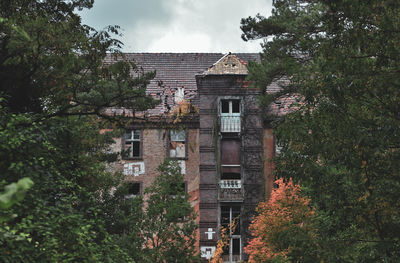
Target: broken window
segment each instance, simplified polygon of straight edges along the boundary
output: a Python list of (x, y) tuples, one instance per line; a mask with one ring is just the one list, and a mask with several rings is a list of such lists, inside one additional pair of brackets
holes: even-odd
[(221, 205), (221, 216), (220, 218), (221, 222), (221, 226), (227, 229), (227, 233), (230, 237), (228, 245), (224, 247), (224, 251), (223, 256), (224, 261), (233, 262), (237, 262), (241, 260), (241, 247), (240, 224), (240, 215), (241, 207), (237, 205)]
[(172, 130), (170, 131), (169, 150), (169, 157), (174, 158), (185, 158), (186, 156), (186, 131), (184, 130)]
[(123, 157), (128, 158), (140, 158), (141, 156), (141, 130), (135, 129), (137, 130), (130, 130), (126, 131), (124, 138), (124, 142)]
[(127, 195), (125, 195), (125, 198), (128, 199), (133, 198), (141, 194), (141, 183), (137, 182), (129, 182), (127, 187), (128, 187)]

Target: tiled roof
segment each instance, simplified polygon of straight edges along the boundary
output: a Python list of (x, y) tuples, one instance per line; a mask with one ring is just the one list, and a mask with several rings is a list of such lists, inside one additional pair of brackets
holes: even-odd
[[(132, 61), (145, 72), (156, 71), (156, 77), (150, 83), (147, 88), (147, 93), (162, 101), (155, 109), (149, 110), (148, 114), (153, 115), (157, 115), (168, 112), (174, 105), (174, 94), (178, 87), (184, 87), (184, 95), (186, 100), (190, 100), (195, 105), (197, 105), (197, 89), (195, 75), (205, 71), (225, 55), (221, 53), (124, 53), (125, 59)], [(253, 61), (259, 61), (260, 57), (258, 53), (234, 53), (237, 57), (246, 62)], [(115, 60), (115, 56), (109, 55), (105, 58), (105, 63), (113, 63)]]
[[(176, 104), (174, 100), (174, 95), (178, 88), (184, 88), (184, 98), (193, 104), (198, 106), (198, 101), (196, 80), (195, 76), (209, 71), (213, 72), (213, 66), (220, 60), (225, 58), (230, 55), (219, 53), (124, 53), (125, 59), (132, 61), (141, 69), (145, 72), (156, 71), (156, 76), (150, 83), (147, 88), (147, 94), (152, 95), (155, 99), (159, 99), (161, 103), (153, 109), (147, 111), (147, 116), (159, 116), (169, 112)], [(272, 104), (269, 109), (272, 114), (282, 115), (289, 111), (289, 107), (292, 101), (292, 98), (287, 98), (278, 103)], [(243, 65), (251, 61), (260, 62), (260, 55), (257, 53), (232, 53), (233, 57), (238, 57)], [(273, 83), (267, 87), (267, 92), (275, 92), (280, 89), (278, 83)], [(106, 64), (115, 62), (116, 60), (121, 59), (109, 54), (104, 61)], [(117, 114), (122, 109), (113, 109), (112, 112)], [(136, 73), (132, 72), (133, 76)]]

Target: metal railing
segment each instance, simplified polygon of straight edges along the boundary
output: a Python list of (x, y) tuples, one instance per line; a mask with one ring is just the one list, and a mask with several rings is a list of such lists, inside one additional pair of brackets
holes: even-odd
[(224, 189), (240, 189), (241, 187), (241, 180), (236, 180), (238, 179), (234, 180), (233, 179), (231, 180), (220, 180), (220, 187)]
[(240, 132), (241, 130), (241, 121), (240, 116), (220, 116), (221, 124), (221, 132)]

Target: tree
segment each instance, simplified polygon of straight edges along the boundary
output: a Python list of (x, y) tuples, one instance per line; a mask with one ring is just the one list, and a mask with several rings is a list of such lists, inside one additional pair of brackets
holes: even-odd
[(195, 262), (199, 261), (199, 257), (196, 253), (195, 247), (197, 226), (195, 222), (196, 215), (193, 208), (188, 200), (188, 195), (185, 190), (184, 183), (179, 164), (177, 162), (166, 159), (158, 168), (160, 174), (155, 180), (153, 184), (144, 191), (149, 195), (147, 201), (143, 224), (142, 234), (145, 239), (144, 262)]
[(128, 190), (128, 184), (123, 184), (112, 194), (103, 196), (105, 201), (103, 203), (106, 208), (102, 210), (104, 211), (109, 233), (114, 236), (117, 243), (129, 256), (139, 262), (180, 262), (184, 263), (193, 262), (198, 262), (200, 259), (195, 249), (197, 225), (195, 222), (196, 215), (193, 208), (188, 200), (188, 195), (185, 190), (184, 183), (179, 164), (175, 161), (167, 159), (158, 167), (159, 174), (150, 187), (146, 188), (144, 198), (137, 196), (133, 198), (127, 198)]
[(257, 215), (253, 220), (250, 226), (250, 230), (253, 237), (245, 248), (245, 252), (249, 255), (249, 262), (284, 262), (289, 260), (295, 262), (319, 262), (317, 251), (317, 240), (315, 228), (313, 224), (313, 219), (314, 211), (310, 206), (310, 199), (306, 197), (301, 196), (301, 189), (299, 185), (294, 185), (292, 181), (284, 183), (282, 179), (275, 180), (276, 188), (274, 188), (268, 201), (260, 203), (257, 208)]
[(272, 15), (266, 19), (260, 15), (241, 20), (244, 40), (265, 37), (261, 64), (249, 64), (249, 75), (254, 84), (265, 91), (268, 84), (283, 78), (290, 81), (284, 81), (281, 92), (263, 98), (264, 105), (285, 96), (296, 96), (298, 110), (276, 119), (275, 123), (277, 140), (283, 145), (282, 153), (276, 160), (276, 176), (286, 178), (291, 178), (303, 186), (306, 194), (310, 196), (318, 216), (321, 256), (327, 262), (394, 262), (400, 257), (400, 205), (399, 201), (400, 193), (399, 151), (400, 141), (400, 98), (399, 89), (400, 47), (398, 43), (400, 31), (400, 3), (396, 1), (353, 1), (275, 0)]
[[(78, 9), (91, 7), (94, 1), (88, 0), (61, 1), (57, 0), (6, 0), (0, 2), (0, 171), (1, 175), (0, 192), (8, 191), (7, 185), (17, 182), (22, 178), (29, 177), (35, 184), (27, 191), (24, 199), (1, 211), (1, 217), (5, 216), (8, 221), (0, 226), (0, 262), (133, 262), (133, 258), (122, 249), (114, 235), (109, 232), (110, 227), (104, 212), (103, 195), (119, 184), (118, 178), (106, 171), (106, 162), (112, 160), (113, 155), (108, 154), (108, 146), (117, 132), (99, 134), (100, 129), (116, 127), (116, 116), (109, 116), (105, 110), (110, 107), (122, 107), (130, 111), (143, 110), (153, 106), (155, 102), (145, 94), (145, 86), (155, 74), (140, 72), (132, 63), (121, 58), (120, 62), (110, 65), (103, 63), (107, 52), (118, 52), (121, 43), (112, 38), (112, 34), (118, 34), (118, 27), (112, 27), (100, 32), (81, 24), (80, 18), (74, 11)], [(137, 73), (134, 79), (130, 73)], [(132, 115), (128, 121), (133, 121)]]
[[(27, 112), (38, 115), (42, 119), (58, 116), (83, 115), (98, 115), (104, 117), (109, 117), (103, 110), (109, 107), (124, 107), (130, 110), (143, 110), (153, 105), (154, 101), (145, 95), (146, 84), (154, 77), (154, 72), (144, 73), (139, 71), (133, 63), (122, 60), (109, 66), (103, 62), (107, 52), (117, 52), (122, 43), (112, 38), (110, 34), (118, 34), (119, 26), (109, 26), (106, 31), (98, 31), (88, 26), (81, 24), (81, 18), (73, 11), (77, 9), (90, 8), (94, 0), (75, 0), (69, 1), (47, 0), (43, 1), (19, 0), (6, 0), (0, 2), (0, 28), (1, 32), (0, 43), (0, 88), (1, 96), (6, 98), (6, 106), (12, 112)], [(131, 78), (131, 72), (137, 72), (138, 78)]]

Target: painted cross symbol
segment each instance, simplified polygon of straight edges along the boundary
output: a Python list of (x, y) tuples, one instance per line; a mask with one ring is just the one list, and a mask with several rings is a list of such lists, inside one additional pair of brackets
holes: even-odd
[(208, 228), (208, 232), (205, 232), (205, 233), (208, 237), (209, 241), (211, 239), (213, 239), (213, 235), (215, 232), (212, 228)]

